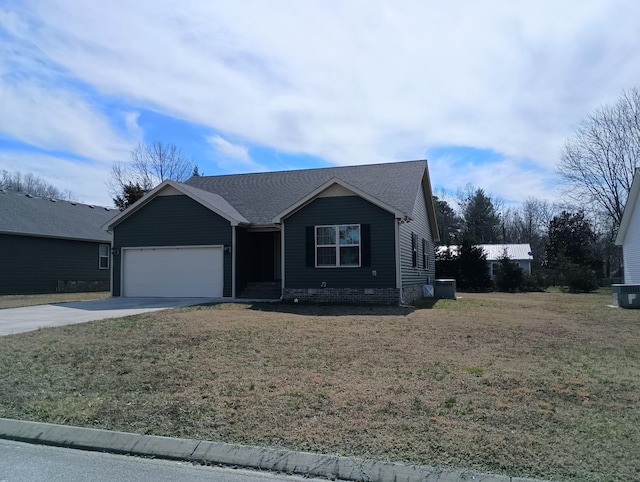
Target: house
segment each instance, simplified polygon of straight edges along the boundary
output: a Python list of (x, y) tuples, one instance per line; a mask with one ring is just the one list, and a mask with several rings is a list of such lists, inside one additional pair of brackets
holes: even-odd
[(640, 168), (637, 167), (624, 210), (620, 225), (615, 242), (616, 245), (622, 246), (624, 265), (624, 284), (640, 284), (640, 175)]
[[(184, 183), (165, 181), (104, 226), (114, 235), (112, 296), (210, 297), (239, 298), (267, 297), (304, 301), (340, 301), (390, 303), (410, 302), (422, 296), (422, 285), (432, 282), (434, 275), (434, 242), (438, 236), (427, 162), (421, 161), (219, 176), (194, 176)], [(261, 286), (274, 289), (269, 296), (259, 296)]]
[(71, 202), (36, 197), (26, 194), (0, 190), (0, 199), (0, 294), (27, 294), (81, 291), (108, 291), (110, 284), (110, 252), (112, 235), (102, 230), (102, 225), (116, 214), (117, 210)]
[[(489, 273), (492, 279), (495, 278), (496, 272), (500, 259), (507, 255), (513, 262), (517, 262), (518, 264), (526, 274), (531, 274), (531, 268), (533, 257), (530, 244), (481, 244), (476, 246), (482, 248), (486, 257), (489, 268)], [(448, 250), (452, 255), (456, 256), (459, 248), (458, 246), (442, 246), (438, 247), (438, 254), (443, 254)]]

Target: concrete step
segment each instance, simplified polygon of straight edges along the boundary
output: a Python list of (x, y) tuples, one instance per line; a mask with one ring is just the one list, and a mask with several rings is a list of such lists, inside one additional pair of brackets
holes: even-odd
[(281, 295), (281, 283), (279, 282), (250, 282), (245, 288), (237, 297), (247, 299), (279, 299)]

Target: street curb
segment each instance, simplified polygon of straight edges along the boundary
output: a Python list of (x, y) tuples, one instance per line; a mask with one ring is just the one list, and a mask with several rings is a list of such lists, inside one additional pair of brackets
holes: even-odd
[(18, 441), (86, 450), (178, 460), (218, 465), (232, 466), (340, 480), (378, 482), (447, 482), (470, 481), (497, 482), (541, 482), (533, 479), (487, 474), (470, 471), (435, 468), (426, 466), (416, 466), (357, 458), (292, 451), (284, 449), (147, 435), (0, 418), (0, 438)]

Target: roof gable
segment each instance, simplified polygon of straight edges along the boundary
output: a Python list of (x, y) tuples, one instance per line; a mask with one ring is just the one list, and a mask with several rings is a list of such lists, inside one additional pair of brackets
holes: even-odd
[(114, 208), (108, 208), (67, 201), (42, 198), (9, 191), (0, 191), (0, 233), (22, 235), (91, 241), (111, 243), (111, 235), (103, 231), (100, 226), (115, 216), (118, 210)]
[(111, 230), (118, 224), (139, 210), (156, 197), (164, 193), (169, 194), (181, 194), (185, 195), (226, 219), (233, 225), (246, 224), (250, 222), (243, 216), (228, 202), (218, 194), (202, 190), (195, 187), (174, 181), (168, 180), (163, 182), (140, 199), (112, 219), (104, 225), (104, 229)]
[(281, 213), (278, 213), (273, 219), (273, 223), (280, 223), (282, 219), (287, 217), (300, 209), (327, 190), (334, 186), (340, 186), (356, 195), (381, 208), (393, 214), (397, 219), (407, 215), (399, 211), (393, 207), (368, 194), (349, 184), (337, 178), (333, 178), (305, 196)]
[(616, 245), (623, 245), (626, 237), (627, 232), (635, 211), (638, 206), (640, 195), (640, 168), (636, 168), (630, 191), (628, 195), (620, 225), (615, 242)]

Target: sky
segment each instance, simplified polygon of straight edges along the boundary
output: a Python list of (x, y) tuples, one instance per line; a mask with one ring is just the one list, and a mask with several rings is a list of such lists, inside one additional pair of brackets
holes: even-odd
[(31, 172), (58, 188), (71, 191), (80, 202), (108, 206), (113, 203), (106, 185), (114, 162), (128, 162), (130, 153), (138, 144), (158, 141), (176, 144), (204, 175), (230, 174), (427, 159), (434, 194), (450, 195), (470, 184), (511, 205), (532, 197), (553, 201), (562, 199), (556, 169), (562, 146), (586, 116), (603, 105), (615, 103), (623, 91), (640, 86), (640, 3), (636, 0), (418, 0), (414, 1), (342, 0), (188, 0), (174, 1), (152, 0), (0, 0), (0, 170)]

